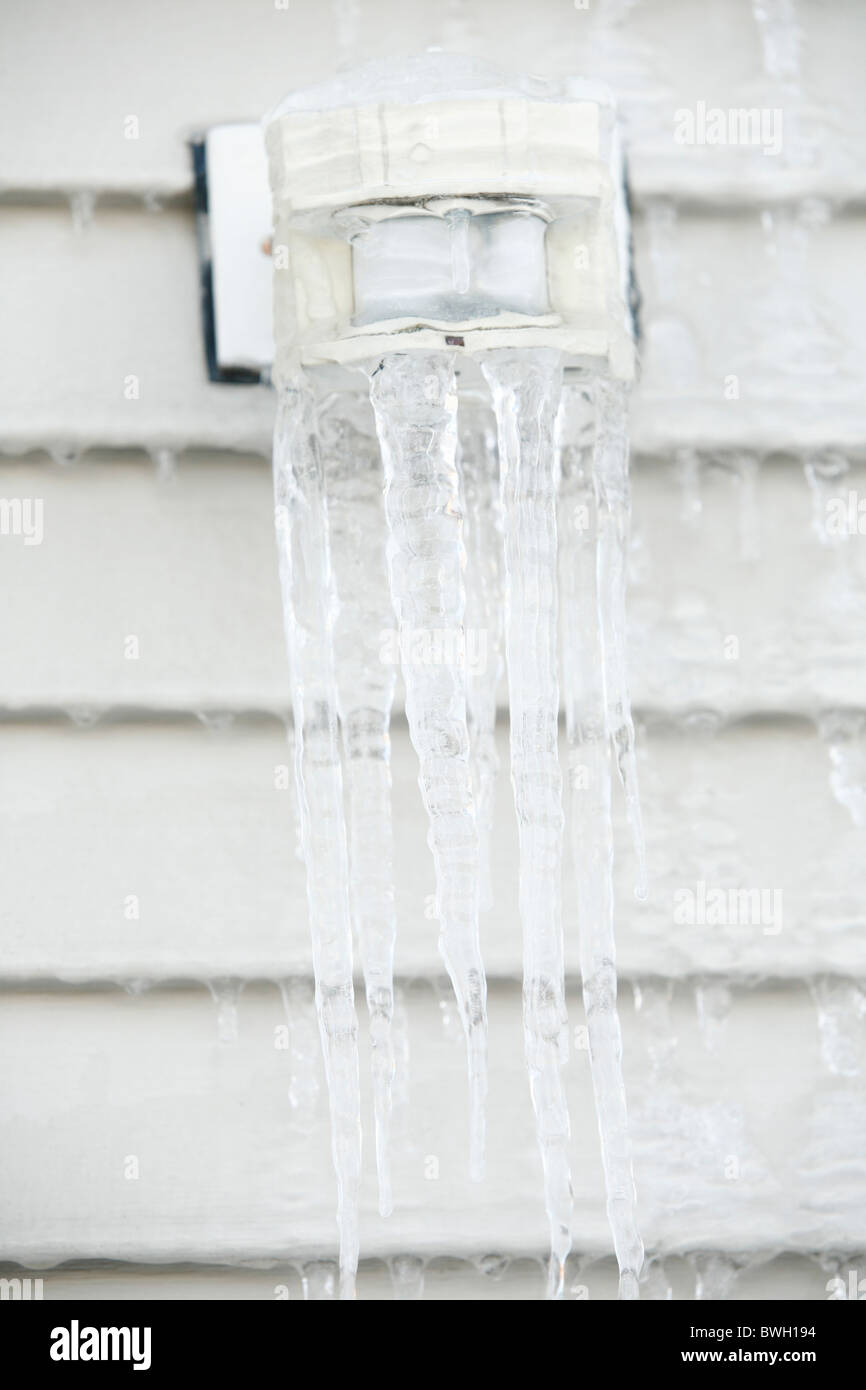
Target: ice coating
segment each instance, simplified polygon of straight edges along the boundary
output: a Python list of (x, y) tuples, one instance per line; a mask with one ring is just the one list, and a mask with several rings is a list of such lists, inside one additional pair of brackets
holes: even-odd
[(373, 60), (339, 74), (331, 81), (291, 93), (265, 117), (265, 125), (277, 120), (283, 115), (298, 111), (318, 111), (384, 103), (412, 104), (452, 98), (470, 97), (481, 100), (504, 100), (520, 98), (552, 102), (585, 98), (610, 104), (610, 93), (603, 83), (584, 78), (527, 76), (508, 73), (477, 57), (429, 51), (423, 54), (409, 55), (399, 60)]
[(639, 794), (634, 731), (628, 687), (626, 647), (626, 573), (630, 512), (628, 467), (629, 451), (627, 387), (623, 383), (597, 378), (594, 388), (596, 417), (594, 466), (597, 501), (597, 564), (605, 697), (608, 727), (623, 788), (636, 862), (636, 896), (645, 899), (647, 890), (646, 857)]
[(467, 1043), (470, 1093), (470, 1172), (479, 1181), (483, 1175), (487, 1069), (486, 985), (478, 931), (478, 838), (469, 754), (465, 660), (460, 660), (460, 639), (464, 637), (465, 551), (457, 465), (457, 388), (453, 355), (440, 353), (387, 355), (372, 371), (369, 384), (382, 453), (391, 591), (397, 620), (410, 735), (419, 760), (419, 785), (429, 820), (429, 842), (435, 866), (441, 953), (455, 990)]
[(636, 1299), (644, 1249), (638, 1230), (622, 1064), (622, 1041), (616, 1003), (617, 991), (614, 922), (609, 705), (605, 687), (603, 630), (612, 613), (600, 590), (608, 568), (601, 564), (600, 513), (603, 508), (603, 475), (607, 465), (598, 455), (612, 446), (603, 436), (611, 422), (595, 415), (599, 383), (577, 376), (566, 384), (559, 424), (561, 471), (560, 497), (563, 683), (568, 749), (568, 796), (570, 845), (579, 934), (581, 970), (592, 1076), (606, 1184), (608, 1215), (620, 1272), (620, 1298)]
[(503, 631), (504, 586), (498, 454), (495, 433), (495, 423), (483, 403), (473, 400), (462, 405), (461, 414), (459, 463), (465, 501), (467, 558), (465, 643), (466, 653), (468, 721), (479, 840), (479, 898), (482, 911), (493, 907), (494, 893), (490, 875), (490, 845), (493, 829), (494, 798), (499, 766), (495, 734), (499, 689), (503, 667), (502, 637)]
[(510, 712), (511, 777), (518, 824), (520, 855), (520, 907), (523, 937), (523, 993), (524, 1047), (542, 1162), (551, 1243), (549, 1297), (562, 1297), (565, 1265), (571, 1245), (572, 1190), (568, 1146), (571, 1132), (561, 1070), (567, 1058), (567, 1022), (560, 892), (563, 832), (562, 779), (558, 756), (557, 547), (554, 432), (562, 378), (562, 354), (546, 349), (490, 353), (482, 366), (491, 389), (498, 430), (505, 561), (505, 636)]
[(280, 576), (292, 686), (295, 739), (295, 766), (316, 985), (316, 1002), (330, 1101), (333, 1158), (337, 1181), (341, 1298), (353, 1299), (359, 1247), (358, 1204), (361, 1158), (361, 1128), (357, 1021), (354, 1004), (352, 928), (349, 900), (349, 868), (344, 812), (333, 638), (333, 590), (324, 479), (313, 392), (303, 380), (280, 391), (274, 446), (275, 512)]
[(369, 1026), (380, 1212), (388, 1216), (392, 1209), (389, 1145), (394, 1067), (392, 1035), (396, 925), (393, 874), (393, 836), (391, 810), (390, 724), (397, 668), (381, 648), (393, 624), (385, 557), (385, 524), (379, 455), (368, 404), (354, 394), (331, 393), (319, 411), (319, 432), (323, 448), (331, 555), (336, 598), (334, 642), (338, 709), (344, 757), (349, 819), (350, 899), (364, 979)]

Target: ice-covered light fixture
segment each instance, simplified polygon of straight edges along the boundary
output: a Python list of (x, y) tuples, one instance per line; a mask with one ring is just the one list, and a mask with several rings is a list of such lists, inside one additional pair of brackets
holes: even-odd
[[(434, 868), (440, 951), (453, 986), (466, 1041), (469, 1089), (469, 1172), (479, 1182), (484, 1174), (488, 1033), (480, 916), (487, 907), (497, 696), (503, 665), (508, 677), (511, 778), (518, 827), (523, 958), (523, 1043), (542, 1169), (550, 1240), (549, 1293), (563, 1296), (572, 1218), (570, 1128), (563, 1072), (568, 1040), (561, 897), (566, 825), (570, 823), (584, 996), (611, 1224), (623, 1298), (636, 1298), (644, 1251), (636, 1224), (616, 1007), (610, 779), (613, 752), (622, 777), (642, 880), (643, 854), (624, 649), (625, 549), (628, 527), (628, 387), (634, 373), (627, 213), (614, 107), (593, 85), (505, 78), (472, 61), (429, 54), (412, 62), (376, 65), (286, 100), (266, 123), (274, 213), (274, 380), (278, 393), (274, 467), (278, 547), (292, 685), (299, 811), (337, 1182), (342, 1297), (352, 1297), (358, 1256), (362, 1125), (353, 949), (359, 943), (369, 1015), (380, 1211), (391, 1211), (390, 1148), (394, 951), (399, 935), (393, 886), (389, 756), (395, 673), (381, 658), (379, 635), (390, 624), (398, 642), (408, 729), (416, 753)], [(473, 671), (460, 656), (474, 623), (483, 631), (491, 660)], [(558, 745), (563, 705), (568, 745), (568, 811)]]
[(381, 351), (451, 348), (470, 353), (511, 346), (548, 346), (627, 381), (633, 374), (632, 326), (629, 305), (629, 251), (622, 165), (614, 109), (604, 92), (590, 83), (503, 79), (475, 62), (429, 55), (405, 64), (375, 66), (328, 85), (290, 96), (268, 120), (267, 143), (274, 208), (276, 365), (361, 362)]

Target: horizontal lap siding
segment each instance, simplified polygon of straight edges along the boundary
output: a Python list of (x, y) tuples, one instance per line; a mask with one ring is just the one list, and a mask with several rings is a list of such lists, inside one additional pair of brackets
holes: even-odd
[[(0, 543), (0, 585), (15, 598), (0, 609), (0, 648), (4, 653), (0, 709), (57, 708), (234, 711), (287, 711), (290, 701), (277, 580), (269, 468), (257, 457), (200, 452), (184, 455), (169, 479), (140, 455), (103, 453), (66, 469), (34, 457), (0, 464), (0, 497), (41, 503), (42, 539), (38, 545), (12, 534)], [(859, 534), (824, 546), (815, 532), (815, 519), (826, 518), (826, 501), (812, 497), (801, 466), (787, 458), (757, 468), (752, 495), (735, 463), (702, 463), (693, 495), (684, 486), (682, 461), (638, 458), (635, 466), (629, 607), (631, 687), (635, 708), (681, 714), (704, 707), (726, 717), (862, 708), (866, 691), (862, 677), (866, 655), (866, 544)], [(847, 508), (849, 494), (864, 495), (864, 467), (853, 465), (831, 494)]]
[[(187, 721), (119, 723), (79, 730), (66, 723), (0, 724), (0, 832), (8, 865), (0, 916), (0, 983), (59, 979), (71, 984), (105, 980), (264, 979), (311, 972), (303, 867), (297, 856), (292, 792), (284, 789), (291, 755), (279, 721), (243, 721), (223, 732), (210, 732), (191, 718)], [(831, 790), (829, 752), (808, 723), (793, 722), (737, 724), (711, 737), (697, 730), (652, 725), (640, 735), (639, 759), (651, 875), (650, 898), (644, 905), (633, 898), (633, 860), (619, 815), (615, 874), (619, 964), (622, 975), (697, 976), (718, 971), (737, 977), (857, 972), (866, 944), (866, 861), (860, 850), (862, 834)], [(394, 791), (399, 932), (396, 969), (405, 978), (443, 974), (431, 912), (435, 886), (417, 784), (417, 763), (402, 720), (394, 728)], [(516, 827), (506, 771), (498, 789), (492, 862), (496, 906), (481, 918), (485, 958), (492, 977), (519, 978), (521, 954), (516, 875)], [(737, 903), (717, 921), (697, 904), (704, 890), (757, 889), (766, 893), (758, 919), (745, 921)], [(578, 975), (577, 945), (566, 877), (567, 962), (571, 974)], [(684, 920), (682, 893), (694, 894), (695, 921)], [(503, 769), (507, 769), (507, 727), (498, 730)]]
[[(7, 998), (0, 1027), (6, 1066), (2, 1079), (4, 1113), (15, 1113), (17, 1139), (1, 1156), (4, 1254), (25, 1264), (73, 1259), (225, 1263), (334, 1254), (333, 1184), (322, 1080), (309, 991), (290, 1008), (289, 1018), (304, 1029), (298, 1047), (304, 1074), (317, 1087), (294, 1111), (289, 1104), (293, 1051), (274, 1045), (287, 1020), (276, 988), (259, 987), (241, 994), (236, 1042), (220, 1041), (215, 1006), (204, 990), (147, 994), (15, 995)], [(858, 1184), (844, 1166), (847, 1150), (863, 1140), (856, 1081), (823, 1074), (812, 1002), (803, 986), (783, 991), (736, 991), (723, 1045), (714, 1053), (701, 1043), (691, 990), (675, 994), (668, 1019), (678, 1044), (652, 1069), (658, 1004), (647, 997), (637, 1015), (625, 990), (622, 1011), (638, 1182), (647, 1241), (657, 1251), (786, 1249), (793, 1237), (805, 1249), (857, 1249), (866, 1243)], [(373, 1145), (365, 1149), (361, 1239), (368, 1257), (409, 1252), (421, 1255), (537, 1254), (546, 1243), (539, 1163), (521, 1058), (519, 986), (491, 990), (491, 1098), (487, 1180), (481, 1188), (469, 1182), (466, 1164), (465, 1061), (457, 1022), (430, 987), (419, 984), (401, 998), (398, 1013), (402, 1044), (396, 1091), (393, 1219), (377, 1217)], [(608, 1245), (588, 1063), (578, 1037), (568, 1075), (578, 1250), (602, 1253)], [(367, 1044), (362, 1026), (364, 1113), (369, 1121)], [(825, 1135), (829, 1104), (839, 1126), (829, 1149)], [(578, 998), (568, 999), (574, 1028), (582, 1021)]]

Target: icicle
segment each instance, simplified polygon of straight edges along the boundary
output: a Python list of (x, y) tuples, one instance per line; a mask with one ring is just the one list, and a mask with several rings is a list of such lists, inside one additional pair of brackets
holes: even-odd
[(317, 1072), (317, 1053), (318, 1049), (317, 1028), (312, 992), (305, 980), (280, 980), (279, 987), (289, 1038), (290, 1062), (290, 1076), (288, 1090), (289, 1103), (299, 1126), (307, 1131), (313, 1128), (319, 1093), (319, 1078)]
[(738, 1271), (738, 1265), (729, 1257), (716, 1253), (699, 1253), (689, 1257), (695, 1276), (695, 1300), (700, 1301), (725, 1301), (730, 1300), (734, 1292)]
[(462, 1042), (464, 1034), (459, 1010), (456, 1004), (453, 989), (446, 977), (439, 977), (431, 981), (432, 988), (438, 1007), (442, 1033), (443, 1038), (450, 1044), (455, 1045)]
[(296, 734), (295, 763), (304, 845), (318, 1015), (330, 1099), (333, 1159), (337, 1178), (341, 1298), (353, 1298), (358, 1256), (358, 1194), (361, 1154), (359, 1069), (353, 983), (352, 935), (348, 887), (348, 860), (337, 717), (333, 643), (333, 600), (323, 472), (317, 440), (314, 404), (309, 389), (301, 383), (280, 393), (274, 447), (275, 517)]
[(497, 1253), (485, 1255), (479, 1258), (476, 1265), (477, 1269), (483, 1278), (493, 1283), (499, 1283), (506, 1277), (511, 1263), (509, 1257)]
[(626, 572), (630, 518), (628, 408), (627, 387), (618, 382), (599, 379), (595, 383), (596, 429), (593, 469), (598, 501), (598, 590), (608, 731), (613, 743), (619, 775), (625, 794), (627, 815), (637, 867), (635, 893), (641, 901), (647, 897), (646, 860), (635, 751), (635, 736), (629, 696), (626, 651)]
[(837, 1076), (852, 1077), (860, 1074), (860, 1053), (862, 1044), (863, 1020), (866, 1015), (866, 994), (858, 981), (824, 976), (810, 981), (810, 988), (817, 1011), (821, 1052), (824, 1063), (830, 1073)]
[(178, 455), (176, 451), (168, 446), (156, 446), (151, 453), (151, 458), (156, 468), (158, 481), (164, 484), (177, 482)]
[(848, 813), (855, 827), (866, 828), (866, 719), (860, 712), (834, 711), (823, 714), (818, 721), (819, 735), (827, 747), (831, 763), (830, 788), (836, 800)]
[[(837, 321), (822, 296), (811, 262), (813, 231), (829, 222), (833, 208), (822, 199), (805, 199), (796, 205), (765, 208), (761, 214), (762, 247), (768, 264), (754, 307), (753, 349), (742, 359), (744, 369), (761, 371), (762, 393), (772, 391), (795, 399), (800, 394), (804, 380), (821, 379), (821, 388), (829, 399), (846, 390), (848, 369), (839, 359), (844, 357)], [(784, 160), (796, 149), (795, 112), (786, 110)]]
[(829, 546), (847, 541), (851, 530), (843, 524), (839, 525), (839, 518), (847, 515), (847, 487), (849, 464), (846, 456), (834, 451), (826, 451), (820, 454), (811, 454), (804, 459), (804, 470), (812, 501), (812, 527), (821, 544)]
[(82, 446), (73, 444), (69, 442), (57, 442), (47, 447), (47, 450), (53, 463), (62, 468), (73, 467), (79, 463), (85, 450)]
[(123, 981), (123, 987), (125, 992), (131, 997), (140, 997), (152, 987), (152, 981), (148, 979), (140, 977), (131, 977)]
[(392, 643), (393, 616), (385, 558), (385, 525), (379, 452), (366, 419), (354, 420), (353, 413), (370, 414), (369, 403), (344, 393), (330, 399), (319, 418), (321, 444), (325, 455), (331, 553), (338, 603), (334, 637), (339, 715), (344, 749), (350, 820), (351, 902), (363, 970), (369, 1022), (380, 1212), (384, 1217), (392, 1212), (389, 1145), (394, 1067), (392, 1024), (394, 1001), (393, 976), (396, 924), (393, 876), (393, 839), (391, 810), (390, 723), (398, 661)]
[(467, 564), (465, 633), (468, 719), (479, 841), (479, 906), (486, 911), (493, 905), (490, 860), (495, 791), (499, 767), (495, 733), (498, 692), (502, 674), (503, 577), (502, 572), (502, 535), (495, 431), (466, 408), (472, 424), (461, 432), (460, 467), (465, 499)]
[(739, 491), (739, 529), (740, 558), (746, 562), (755, 562), (760, 559), (762, 551), (761, 540), (761, 516), (758, 499), (758, 487), (760, 472), (758, 457), (752, 453), (742, 452), (737, 454), (734, 460), (734, 469), (736, 481)]
[(695, 450), (686, 448), (675, 450), (674, 467), (680, 490), (680, 519), (688, 525), (693, 525), (700, 519), (703, 508), (701, 493), (701, 468), (699, 456)]
[(695, 999), (699, 1030), (703, 1044), (707, 1051), (713, 1053), (719, 1052), (723, 1041), (732, 1003), (731, 991), (728, 984), (720, 980), (706, 979), (695, 985)]
[(655, 979), (640, 981), (634, 981), (632, 987), (635, 1011), (641, 1017), (646, 1037), (646, 1051), (651, 1063), (651, 1079), (654, 1085), (663, 1080), (666, 1074), (672, 1069), (679, 1044), (678, 1038), (674, 1032), (671, 1016), (671, 1005), (673, 997), (673, 982)]
[(804, 33), (798, 24), (794, 0), (752, 0), (752, 7), (761, 42), (764, 72), (771, 78), (779, 82), (798, 84), (800, 77), (800, 57)]
[(580, 957), (591, 1066), (607, 1192), (607, 1207), (620, 1273), (620, 1298), (636, 1300), (644, 1247), (637, 1228), (625, 1091), (622, 1074), (622, 1041), (616, 1001), (617, 989), (613, 918), (611, 786), (611, 755), (603, 673), (602, 615), (605, 607), (599, 600), (599, 504), (593, 477), (592, 384), (583, 387), (579, 381), (567, 384), (560, 421), (562, 441), (560, 518), (563, 536), (560, 559), (563, 616), (563, 677), (568, 745), (569, 824), (579, 931)]
[(491, 352), (484, 358), (483, 371), (491, 389), (498, 430), (505, 555), (505, 645), (509, 687), (511, 770), (520, 844), (520, 906), (523, 931), (523, 1002), (525, 1051), (544, 1173), (545, 1199), (551, 1237), (548, 1297), (562, 1298), (565, 1266), (571, 1243), (572, 1191), (568, 1152), (569, 1122), (561, 1069), (568, 1053), (561, 912), (561, 869), (563, 832), (562, 777), (558, 758), (557, 553), (554, 429), (560, 394), (563, 359), (557, 351), (540, 350)]
[(457, 391), (452, 354), (387, 354), (371, 374), (371, 393), (383, 457), (391, 594), (398, 623), (408, 725), (420, 765), (419, 784), (429, 819), (429, 840), (434, 860), (440, 928), (440, 948), (458, 1000), (468, 1047), (470, 1090), (470, 1171), (475, 1180), (482, 1178), (487, 1084), (486, 987), (478, 931), (478, 840), (469, 761), (465, 665), (447, 650), (463, 640), (465, 555), (456, 464), (457, 426)]
[[(302, 863), (304, 859), (303, 839), (296, 780), (292, 772), (285, 784), (285, 788), (289, 796), (294, 837), (294, 857)], [(284, 768), (282, 764), (275, 767), (275, 778), (280, 786), (284, 785), (283, 779), (290, 770), (294, 769), (296, 753), (294, 725), (289, 711), (285, 711), (281, 717), (284, 729), (289, 762)]]
[(73, 704), (66, 708), (67, 715), (76, 727), (84, 729), (93, 727), (101, 720), (105, 713), (105, 709), (100, 706), (84, 704)]
[(673, 1288), (663, 1262), (657, 1257), (648, 1261), (644, 1277), (644, 1300), (649, 1301), (673, 1301)]
[(232, 730), (236, 717), (233, 711), (207, 710), (197, 710), (194, 715), (208, 732), (215, 735), (224, 735)]
[(423, 1260), (417, 1257), (404, 1255), (392, 1258), (389, 1262), (389, 1269), (395, 1301), (418, 1301), (423, 1299), (424, 1288), (425, 1268)]
[[(751, 6), (760, 41), (763, 75), (767, 82), (762, 102), (765, 106), (776, 105), (784, 108), (784, 141), (780, 152), (782, 168), (805, 169), (814, 163), (822, 136), (827, 137), (830, 131), (817, 128), (815, 113), (806, 109), (802, 78), (802, 53), (804, 33), (798, 18), (796, 0), (751, 0)], [(804, 130), (805, 118), (812, 130)]]
[(96, 194), (90, 190), (76, 190), (68, 194), (73, 234), (82, 235), (89, 230), (93, 222), (96, 203)]
[(302, 1289), (304, 1301), (328, 1301), (335, 1299), (336, 1278), (337, 1270), (332, 1263), (325, 1261), (313, 1261), (304, 1265), (302, 1269)]
[(235, 1043), (238, 1038), (238, 1005), (242, 983), (238, 980), (222, 979), (209, 982), (208, 987), (217, 1009), (217, 1032), (220, 1043)]
[(410, 1088), (410, 1047), (408, 1011), (405, 989), (397, 983), (394, 994), (394, 1007), (392, 1027), (392, 1041), (395, 1063), (395, 1068), (392, 1089), (392, 1149), (395, 1153), (401, 1144), (405, 1151), (408, 1141)]

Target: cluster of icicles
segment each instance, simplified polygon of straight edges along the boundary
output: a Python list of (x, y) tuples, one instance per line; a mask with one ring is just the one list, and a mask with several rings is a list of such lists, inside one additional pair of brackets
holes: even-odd
[[(643, 892), (643, 849), (625, 656), (625, 557), (629, 519), (627, 391), (615, 380), (565, 367), (558, 350), (489, 351), (481, 360), (485, 390), (459, 394), (456, 358), (447, 352), (389, 354), (366, 367), (370, 392), (333, 391), (302, 374), (280, 388), (274, 459), (278, 546), (293, 694), (297, 783), (320, 1027), (328, 1085), (337, 1186), (342, 1298), (355, 1296), (361, 1151), (358, 1033), (353, 986), (353, 935), (357, 936), (369, 1014), (380, 1210), (392, 1211), (389, 1136), (394, 1059), (391, 1035), (396, 921), (393, 879), (389, 732), (398, 662), (383, 659), (382, 634), (396, 633), (408, 726), (417, 757), (435, 872), (440, 948), (457, 1000), (468, 1052), (471, 1174), (483, 1177), (487, 1080), (486, 980), (479, 939), (479, 913), (491, 904), (487, 854), (497, 762), (494, 728), (503, 661), (508, 680), (512, 787), (519, 830), (525, 1055), (542, 1163), (551, 1248), (548, 1296), (561, 1298), (572, 1223), (569, 1120), (562, 1075), (567, 1046), (561, 893), (564, 839), (568, 827), (589, 1046), (611, 1225), (623, 1298), (636, 1298), (643, 1251), (636, 1224), (617, 1009), (612, 890), (611, 757), (618, 765), (638, 857), (638, 893)], [(558, 742), (561, 693), (567, 726), (566, 817)], [(465, 661), (465, 642), (471, 633), (484, 632), (486, 661)]]

